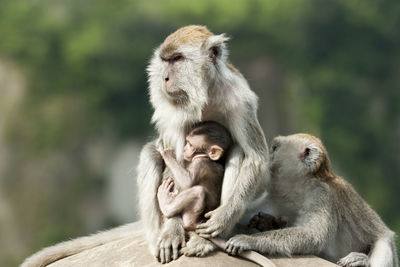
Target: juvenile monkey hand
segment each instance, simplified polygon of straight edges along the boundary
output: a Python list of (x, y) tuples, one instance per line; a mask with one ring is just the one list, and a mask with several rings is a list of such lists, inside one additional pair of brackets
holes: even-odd
[(287, 225), (287, 221), (282, 217), (277, 218), (269, 214), (263, 212), (259, 212), (257, 215), (253, 216), (248, 225), (249, 228), (255, 228), (262, 232), (277, 229), (282, 228)]
[(160, 153), (164, 159), (167, 158), (175, 158), (175, 154), (173, 150), (171, 149), (164, 149), (160, 151)]
[(225, 251), (230, 255), (238, 255), (242, 253), (243, 251), (250, 250), (254, 249), (254, 245), (255, 241), (254, 242), (254, 237), (247, 235), (236, 235), (228, 240), (226, 243), (225, 247)]
[(201, 237), (208, 238), (215, 237), (219, 235), (225, 230), (231, 226), (232, 226), (232, 217), (225, 213), (226, 209), (226, 207), (225, 206), (221, 206), (216, 209), (205, 214), (204, 217), (209, 219), (204, 223), (200, 224), (196, 227), (196, 233), (200, 235)]

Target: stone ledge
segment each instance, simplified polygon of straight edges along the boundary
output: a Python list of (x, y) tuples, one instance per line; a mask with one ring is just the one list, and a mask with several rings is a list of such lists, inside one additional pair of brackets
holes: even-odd
[[(147, 246), (140, 222), (137, 222), (133, 228), (132, 232), (127, 236), (84, 251), (62, 259), (48, 265), (52, 267), (89, 266), (102, 267), (155, 266), (211, 266), (216, 267), (231, 266), (258, 266), (254, 263), (237, 257), (232, 257), (221, 251), (219, 251), (207, 257), (200, 258), (196, 257), (188, 257), (182, 256), (177, 260), (165, 265), (158, 263), (150, 253)], [(300, 256), (302, 257), (284, 258), (269, 258), (277, 267), (289, 267), (308, 266), (312, 267), (331, 266), (338, 266), (320, 258), (313, 256)]]

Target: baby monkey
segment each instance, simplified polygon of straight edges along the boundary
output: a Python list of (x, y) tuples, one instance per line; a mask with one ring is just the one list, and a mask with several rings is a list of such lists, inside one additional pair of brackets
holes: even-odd
[[(183, 153), (186, 164), (186, 168), (177, 162), (172, 150), (159, 149), (167, 167), (169, 168), (174, 178), (167, 179), (159, 186), (157, 196), (160, 209), (163, 215), (168, 218), (181, 214), (185, 231), (195, 230), (197, 224), (202, 220), (202, 216), (207, 212), (213, 210), (219, 206), (224, 169), (223, 157), (232, 144), (232, 139), (230, 133), (221, 125), (215, 122), (207, 121), (199, 124), (193, 129), (189, 133), (186, 137), (186, 142)], [(182, 188), (179, 192), (172, 192), (175, 182)]]

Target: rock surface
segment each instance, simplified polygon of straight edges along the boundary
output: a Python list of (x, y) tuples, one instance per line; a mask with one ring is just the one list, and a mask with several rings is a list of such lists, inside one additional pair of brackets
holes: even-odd
[[(128, 236), (96, 247), (65, 258), (48, 265), (52, 267), (81, 266), (112, 267), (153, 266), (211, 266), (216, 267), (231, 266), (257, 266), (257, 264), (251, 262), (237, 257), (232, 257), (221, 251), (219, 251), (207, 257), (200, 258), (196, 257), (188, 257), (182, 256), (177, 260), (165, 265), (158, 263), (148, 250), (143, 231), (140, 223), (136, 223), (135, 230)], [(334, 264), (317, 257), (311, 256), (304, 256), (292, 258), (269, 258), (277, 267), (308, 266), (312, 267), (331, 266), (338, 266)]]

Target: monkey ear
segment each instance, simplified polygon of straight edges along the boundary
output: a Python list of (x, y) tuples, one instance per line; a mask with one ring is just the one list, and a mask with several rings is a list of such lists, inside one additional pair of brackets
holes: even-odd
[(226, 50), (226, 45), (225, 43), (230, 39), (225, 34), (222, 34), (218, 35), (213, 35), (208, 38), (203, 45), (204, 45), (205, 50), (208, 51), (209, 55), (213, 62), (215, 62), (217, 58), (221, 58), (223, 61), (226, 60), (227, 53)]
[(311, 153), (311, 149), (308, 147), (306, 147), (303, 152), (303, 156), (304, 158), (308, 158), (309, 157)]
[(208, 154), (210, 159), (214, 161), (216, 161), (220, 159), (223, 153), (223, 149), (220, 146), (216, 145), (212, 145), (210, 149)]

